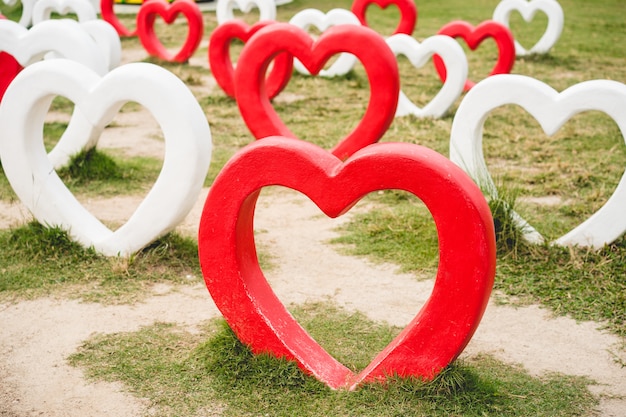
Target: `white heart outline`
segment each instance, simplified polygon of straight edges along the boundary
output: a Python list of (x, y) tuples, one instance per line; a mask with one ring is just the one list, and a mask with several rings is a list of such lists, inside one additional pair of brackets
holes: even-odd
[(234, 19), (233, 10), (236, 7), (244, 13), (249, 13), (256, 6), (259, 10), (259, 21), (266, 20), (276, 20), (276, 3), (272, 0), (217, 0), (216, 7), (216, 16), (218, 24)]
[[(35, 4), (38, 0), (21, 0), (22, 8), (22, 13), (18, 22), (17, 23), (25, 28), (31, 27), (32, 20), (32, 16), (33, 8)], [(3, 0), (3, 3), (8, 6), (15, 6), (19, 0)]]
[[(296, 13), (288, 22), (306, 31), (313, 25), (322, 32), (333, 26), (346, 24), (362, 26), (359, 20), (350, 10), (342, 9), (333, 9), (326, 13), (316, 9), (309, 8)], [(321, 77), (331, 77), (344, 75), (351, 71), (357, 61), (356, 56), (348, 53), (341, 53), (335, 62), (327, 69), (322, 69), (319, 74)], [(294, 59), (294, 68), (300, 73), (304, 75), (310, 75), (310, 73), (299, 60)]]
[[(490, 77), (480, 82), (464, 97), (457, 111), (452, 124), (450, 142), (450, 159), (462, 168), (492, 197), (498, 196), (495, 184), (486, 165), (482, 147), (483, 127), (488, 114), (496, 108), (504, 105), (513, 104), (520, 106), (537, 120), (547, 135), (552, 135), (557, 131), (573, 116), (584, 111), (600, 111), (606, 114), (616, 122), (626, 143), (626, 85), (615, 81), (607, 80), (590, 80), (572, 86), (560, 93), (541, 81), (522, 75), (502, 74)], [(604, 205), (586, 220), (552, 243), (565, 246), (574, 245), (600, 248), (620, 237), (626, 230), (626, 217), (624, 213), (626, 206), (626, 171), (622, 176), (614, 192)], [(522, 228), (527, 239), (532, 242), (543, 242), (543, 237), (517, 214), (517, 222)]]
[(424, 107), (420, 108), (410, 101), (401, 90), (395, 117), (400, 117), (408, 115), (413, 115), (417, 117), (442, 117), (461, 95), (468, 76), (468, 62), (464, 51), (457, 41), (449, 36), (435, 35), (425, 39), (421, 43), (409, 35), (403, 34), (395, 34), (385, 40), (396, 57), (401, 54), (407, 57), (413, 66), (417, 68), (424, 66), (433, 55), (438, 54), (446, 65), (447, 77), (440, 90)]
[(51, 19), (51, 14), (55, 12), (63, 16), (73, 12), (77, 15), (78, 22), (84, 22), (97, 19), (97, 13), (91, 2), (88, 0), (37, 0), (32, 11), (32, 22), (34, 26), (44, 21)]
[[(183, 220), (196, 201), (209, 168), (212, 146), (210, 129), (203, 111), (186, 85), (175, 75), (156, 65), (145, 63), (135, 63), (121, 66), (101, 77), (89, 68), (70, 60), (56, 59), (34, 64), (24, 69), (9, 86), (0, 105), (0, 128), (3, 133), (0, 139), (0, 156), (5, 173), (17, 195), (40, 223), (65, 228), (74, 240), (107, 256), (129, 256), (172, 229)], [(42, 127), (51, 102), (59, 94), (73, 101), (85, 119), (97, 130), (109, 123), (126, 102), (133, 101), (145, 106), (162, 128), (165, 144), (165, 154), (162, 169), (154, 185), (126, 223), (114, 232), (109, 229), (83, 207), (56, 174), (44, 148)]]
[(547, 15), (548, 19), (548, 24), (546, 30), (540, 39), (530, 50), (526, 50), (516, 39), (515, 42), (516, 56), (524, 56), (534, 54), (546, 54), (556, 43), (560, 37), (564, 24), (564, 13), (559, 3), (555, 0), (502, 0), (495, 8), (492, 19), (504, 25), (510, 29), (509, 24), (510, 14), (514, 11), (518, 11), (526, 22), (530, 22), (538, 11), (541, 11)]

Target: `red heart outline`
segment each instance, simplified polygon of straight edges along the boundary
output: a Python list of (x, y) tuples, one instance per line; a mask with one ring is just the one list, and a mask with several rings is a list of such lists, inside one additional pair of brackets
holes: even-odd
[(101, 14), (102, 19), (112, 25), (117, 32), (119, 36), (124, 37), (133, 37), (137, 35), (137, 29), (131, 30), (127, 28), (120, 22), (115, 13), (114, 8), (114, 0), (100, 0), (100, 4)]
[(272, 106), (269, 99), (264, 76), (271, 61), (281, 52), (286, 52), (299, 59), (311, 74), (318, 74), (327, 60), (333, 55), (343, 52), (353, 53), (361, 62), (367, 74), (370, 85), (370, 99), (362, 121), (330, 151), (339, 158), (344, 159), (363, 147), (376, 142), (382, 137), (393, 121), (398, 100), (400, 84), (397, 62), (393, 53), (382, 37), (374, 31), (366, 27), (351, 25), (340, 25), (334, 26), (323, 32), (316, 42), (307, 32), (294, 25), (283, 23), (276, 23), (258, 31), (248, 40), (240, 55), (239, 62), (235, 70), (236, 98), (241, 115), (252, 134), (258, 139), (273, 136), (296, 137), (282, 121)]
[(393, 33), (394, 34), (402, 33), (410, 35), (413, 33), (417, 22), (418, 14), (417, 8), (413, 0), (354, 0), (351, 10), (358, 18), (362, 25), (368, 26), (366, 18), (366, 11), (370, 4), (375, 4), (384, 10), (390, 5), (394, 5), (399, 9), (401, 17), (397, 27)]
[[(497, 61), (489, 75), (502, 74), (508, 74), (512, 70), (515, 60), (515, 47), (514, 38), (510, 30), (502, 24), (492, 20), (487, 20), (474, 27), (470, 23), (463, 21), (453, 21), (443, 26), (437, 33), (441, 35), (446, 35), (455, 38), (459, 37), (463, 39), (471, 50), (475, 50), (484, 40), (490, 37), (495, 40), (499, 53)], [(445, 65), (439, 56), (435, 55), (433, 58), (434, 65), (442, 81), (445, 82), (446, 78), (446, 72)], [(469, 91), (476, 83), (468, 79), (465, 84), (464, 91)]]
[[(208, 58), (211, 71), (217, 83), (228, 96), (235, 98), (234, 70), (230, 54), (231, 40), (238, 39), (245, 43), (257, 32), (261, 29), (269, 25), (276, 23), (275, 21), (260, 21), (251, 26), (244, 22), (239, 20), (230, 20), (219, 25), (213, 32), (210, 37), (210, 41), (208, 51)], [(282, 91), (289, 81), (293, 68), (293, 58), (288, 54), (279, 54), (274, 61), (273, 67), (268, 76), (266, 82), (269, 99), (272, 99)]]
[[(137, 34), (143, 46), (150, 55), (165, 61), (183, 63), (188, 61), (200, 44), (203, 35), (204, 25), (202, 13), (196, 3), (192, 0), (176, 0), (170, 4), (165, 0), (145, 0), (140, 7), (137, 16)], [(161, 16), (167, 24), (173, 23), (178, 14), (182, 14), (187, 18), (189, 28), (187, 38), (180, 50), (176, 55), (171, 55), (161, 43), (158, 39), (154, 31), (154, 24), (157, 15)]]
[[(479, 188), (457, 165), (430, 149), (408, 143), (388, 143), (374, 144), (357, 152), (344, 163), (324, 150), (310, 143), (283, 137), (272, 137), (247, 145), (229, 161), (214, 181), (204, 206), (199, 228), (199, 258), (206, 285), (216, 304), (239, 339), (256, 353), (264, 352), (296, 361), (301, 368), (334, 389), (344, 388), (355, 389), (360, 383), (381, 380), (390, 375), (413, 376), (430, 379), (459, 355), (474, 333), (487, 305), (495, 275), (495, 238), (491, 213)], [(388, 189), (400, 189), (414, 194), (426, 204), (437, 226), (440, 252), (439, 267), (433, 291), (426, 303), (404, 330), (360, 373), (355, 374), (328, 354), (292, 317), (270, 287), (258, 263), (253, 228), (255, 206), (260, 190), (268, 185), (279, 185), (294, 189), (308, 196), (328, 216), (334, 218), (346, 212), (367, 193)]]

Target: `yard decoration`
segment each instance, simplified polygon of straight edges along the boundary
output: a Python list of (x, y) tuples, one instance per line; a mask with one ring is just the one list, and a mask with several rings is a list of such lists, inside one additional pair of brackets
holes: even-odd
[[(165, 61), (181, 63), (187, 62), (196, 50), (200, 44), (203, 36), (204, 25), (202, 13), (196, 3), (192, 0), (175, 0), (171, 4), (166, 0), (145, 0), (140, 7), (137, 16), (137, 34), (143, 46), (150, 55)], [(157, 15), (161, 16), (167, 24), (172, 24), (179, 14), (184, 15), (188, 22), (188, 33), (185, 41), (179, 52), (172, 56), (158, 39), (154, 31), (154, 26)]]
[(216, 0), (216, 16), (218, 24), (221, 24), (227, 21), (235, 19), (233, 12), (233, 9), (236, 7), (245, 13), (250, 13), (254, 7), (258, 8), (259, 12), (259, 21), (267, 20), (276, 21), (276, 5), (275, 0)]
[(539, 10), (545, 13), (548, 19), (547, 29), (536, 44), (527, 50), (515, 39), (515, 48), (517, 56), (524, 56), (534, 54), (547, 54), (552, 47), (556, 44), (562, 32), (564, 24), (564, 15), (563, 10), (557, 0), (503, 0), (496, 6), (492, 19), (508, 27), (510, 16), (513, 11), (518, 11), (526, 22), (530, 22)]
[(37, 0), (33, 8), (32, 15), (33, 26), (45, 20), (50, 20), (53, 12), (57, 13), (64, 16), (71, 13), (75, 13), (79, 22), (84, 22), (97, 19), (97, 13), (91, 2), (88, 0)]
[[(276, 22), (266, 20), (258, 22), (251, 26), (240, 20), (230, 20), (221, 24), (212, 32), (208, 48), (208, 57), (210, 69), (217, 83), (228, 96), (235, 98), (234, 65), (231, 60), (230, 53), (231, 40), (238, 39), (245, 42), (259, 30)], [(266, 81), (266, 87), (270, 100), (279, 94), (289, 81), (293, 67), (293, 58), (287, 53), (277, 55)]]
[[(459, 165), (493, 197), (497, 197), (498, 193), (483, 156), (482, 147), (483, 127), (486, 119), (490, 112), (500, 106), (511, 104), (519, 105), (537, 120), (547, 135), (551, 135), (558, 131), (572, 116), (585, 111), (599, 111), (605, 113), (615, 121), (626, 141), (626, 85), (615, 81), (603, 80), (586, 81), (572, 86), (560, 93), (541, 81), (523, 75), (498, 75), (481, 81), (465, 97), (457, 110), (451, 130), (450, 149), (451, 159)], [(626, 232), (626, 217), (624, 211), (626, 204), (626, 173), (621, 179), (613, 194), (600, 209), (585, 221), (563, 236), (552, 242), (558, 245), (577, 245), (599, 248), (614, 241)], [(543, 241), (543, 236), (517, 214), (517, 221), (529, 241), (539, 243)]]
[[(359, 20), (351, 11), (343, 9), (333, 9), (326, 13), (316, 9), (305, 9), (295, 14), (290, 20), (289, 23), (308, 31), (311, 26), (315, 27), (322, 33), (330, 27), (342, 24), (362, 25)], [(351, 54), (343, 53), (337, 59), (328, 69), (323, 69), (319, 72), (319, 76), (326, 77), (332, 77), (340, 75), (344, 75), (351, 71), (357, 60), (355, 56)], [(301, 62), (295, 60), (294, 65), (295, 69), (301, 74), (310, 75)]]
[(461, 95), (467, 78), (468, 66), (465, 54), (461, 46), (454, 40), (447, 36), (437, 35), (427, 38), (421, 43), (410, 36), (405, 34), (395, 34), (385, 40), (396, 56), (401, 54), (407, 57), (413, 66), (417, 68), (422, 67), (436, 53), (445, 64), (447, 76), (441, 89), (429, 103), (422, 108), (417, 107), (410, 100), (401, 90), (395, 117), (410, 115), (418, 117), (442, 117)]
[[(22, 26), (26, 28), (30, 27), (32, 23), (32, 18), (33, 8), (37, 0), (21, 0), (22, 9), (22, 13), (18, 22)], [(10, 6), (14, 6), (18, 4), (18, 0), (2, 0), (5, 5)]]
[(100, 0), (101, 18), (113, 26), (117, 32), (121, 37), (133, 37), (137, 35), (137, 28), (131, 30), (121, 23), (117, 17), (114, 10), (114, 0)]
[[(199, 258), (206, 285), (215, 303), (238, 338), (256, 354), (265, 353), (295, 361), (304, 370), (333, 389), (355, 389), (364, 382), (381, 381), (391, 375), (432, 379), (464, 349), (479, 324), (489, 298), (495, 274), (495, 238), (491, 213), (480, 190), (463, 171), (438, 153), (420, 146), (406, 143), (384, 143), (370, 145), (353, 154), (345, 163), (324, 150), (310, 143), (283, 137), (272, 137), (248, 145), (229, 161), (214, 181), (204, 206), (199, 229)], [(438, 231), (440, 255), (437, 276), (431, 296), (407, 327), (359, 373), (354, 373), (331, 356), (292, 317), (270, 287), (258, 263), (253, 230), (255, 205), (261, 188), (270, 185), (284, 186), (305, 194), (329, 217), (334, 218), (344, 214), (366, 194), (387, 189), (399, 189), (412, 193), (422, 200), (432, 213)]]
[(330, 151), (339, 158), (344, 159), (359, 149), (379, 140), (393, 121), (399, 94), (399, 79), (397, 63), (395, 57), (381, 36), (367, 27), (350, 25), (333, 26), (323, 33), (315, 42), (307, 32), (293, 25), (282, 23), (277, 23), (258, 31), (256, 35), (248, 40), (241, 53), (235, 73), (236, 93), (236, 100), (243, 119), (256, 139), (272, 136), (296, 137), (289, 130), (272, 107), (264, 84), (266, 71), (273, 58), (279, 53), (287, 52), (300, 60), (311, 74), (317, 74), (332, 55), (344, 52), (354, 54), (364, 66), (370, 85), (370, 100), (362, 120), (355, 128)]
[[(498, 50), (498, 58), (496, 63), (489, 75), (502, 74), (510, 73), (515, 61), (515, 48), (514, 39), (509, 29), (505, 26), (492, 20), (488, 20), (481, 23), (475, 27), (464, 21), (454, 21), (443, 26), (437, 33), (441, 35), (446, 35), (455, 38), (462, 38), (467, 44), (471, 50), (475, 50), (484, 40), (491, 37), (496, 43)], [(443, 82), (446, 78), (446, 69), (440, 58), (434, 56), (433, 60), (438, 73)], [(468, 92), (476, 83), (468, 79), (465, 84), (464, 90)]]
[(121, 59), (121, 40), (115, 29), (108, 22), (98, 19), (80, 23), (81, 28), (91, 35), (101, 51), (104, 58), (106, 67), (110, 70), (120, 65)]
[[(137, 63), (120, 66), (102, 77), (83, 65), (66, 59), (53, 59), (34, 64), (24, 69), (9, 86), (0, 105), (0, 156), (6, 176), (18, 197), (40, 223), (64, 228), (74, 240), (107, 256), (129, 256), (169, 231), (182, 221), (197, 199), (207, 173), (211, 156), (211, 136), (206, 116), (188, 87), (175, 75), (155, 64)], [(126, 102), (133, 101), (147, 108), (163, 130), (165, 153), (162, 169), (154, 185), (126, 223), (115, 231), (109, 229), (83, 207), (57, 175), (46, 153), (43, 141), (43, 124), (51, 102), (59, 94), (73, 102), (85, 121), (91, 123), (92, 131), (101, 132)]]
[(353, 13), (357, 16), (362, 25), (367, 26), (366, 13), (367, 8), (373, 3), (383, 9), (385, 9), (392, 5), (396, 6), (400, 12), (400, 21), (393, 34), (403, 33), (405, 34), (412, 35), (417, 22), (418, 13), (417, 8), (413, 0), (354, 0), (351, 9)]

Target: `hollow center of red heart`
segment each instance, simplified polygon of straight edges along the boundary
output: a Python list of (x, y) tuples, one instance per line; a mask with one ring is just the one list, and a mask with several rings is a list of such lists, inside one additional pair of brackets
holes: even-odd
[[(318, 343), (344, 364), (355, 371), (365, 367), (417, 313), (432, 291), (438, 253), (436, 231), (429, 213), (421, 212), (425, 226), (419, 230), (411, 230), (416, 223), (405, 224), (406, 217), (386, 211), (381, 204), (382, 199), (391, 198), (380, 194), (359, 203), (345, 215), (335, 219), (329, 219), (318, 207), (302, 194), (282, 188), (265, 189), (258, 202), (255, 217), (255, 239), (262, 268), (269, 283), (279, 298), (299, 321)], [(388, 254), (381, 254), (384, 258), (401, 257), (404, 250), (415, 245), (428, 253), (418, 254), (421, 269), (402, 274), (396, 265), (368, 260), (350, 254), (363, 245), (370, 245), (369, 249), (384, 247)], [(366, 241), (362, 243), (339, 243), (337, 239), (347, 234), (336, 229), (350, 228), (355, 221), (360, 228), (357, 239)], [(337, 329), (352, 335), (345, 340), (336, 337)], [(380, 221), (367, 215), (372, 209), (382, 216)], [(368, 330), (370, 320), (382, 324)], [(338, 315), (342, 318), (337, 322), (331, 317)], [(393, 221), (393, 216), (401, 216), (402, 220)], [(384, 237), (395, 235), (395, 239)]]
[(487, 77), (491, 73), (499, 59), (499, 50), (495, 41), (492, 37), (487, 37), (480, 43), (476, 45), (474, 49), (470, 48), (465, 40), (461, 38), (457, 38), (457, 40), (462, 47), (468, 60), (468, 79), (477, 82)]
[(163, 16), (157, 15), (154, 21), (153, 27), (156, 38), (170, 53), (175, 54), (182, 48), (189, 36), (190, 29), (188, 20), (184, 14), (180, 13), (175, 16), (172, 16), (171, 23), (168, 23)]
[(392, 35), (395, 31), (400, 22), (402, 15), (398, 7), (392, 4), (382, 9), (378, 4), (369, 4), (365, 11), (365, 19), (367, 23), (367, 26), (371, 28), (383, 36), (387, 37)]

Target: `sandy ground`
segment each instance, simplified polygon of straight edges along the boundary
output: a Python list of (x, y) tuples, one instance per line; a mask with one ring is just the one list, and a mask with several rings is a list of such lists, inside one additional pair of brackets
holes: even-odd
[[(204, 286), (171, 286), (163, 284), (152, 287), (152, 294), (137, 304), (111, 306), (54, 298), (43, 298), (0, 305), (0, 416), (46, 416), (55, 417), (142, 416), (151, 411), (149, 401), (129, 395), (120, 384), (86, 381), (80, 369), (67, 365), (67, 357), (93, 334), (135, 330), (158, 321), (178, 323), (190, 329), (219, 314)], [(433, 280), (397, 273), (395, 266), (373, 264), (363, 259), (342, 255), (327, 241), (335, 235), (334, 228), (351, 215), (335, 220), (326, 219), (310, 201), (295, 192), (272, 190), (261, 197), (257, 210), (256, 225), (261, 243), (270, 250), (277, 265), (267, 276), (279, 296), (286, 304), (330, 300), (350, 310), (359, 310), (372, 319), (402, 326), (412, 319), (432, 290)], [(485, 352), (509, 363), (520, 364), (534, 375), (556, 372), (587, 377), (596, 382), (589, 387), (601, 400), (596, 414), (608, 417), (626, 417), (626, 370), (616, 360), (626, 361), (626, 354), (618, 338), (599, 329), (600, 325), (592, 322), (578, 323), (566, 317), (555, 317), (539, 306), (516, 307), (492, 301), (478, 330), (463, 355), (474, 355)], [(116, 127), (106, 130), (98, 146), (118, 149), (124, 153), (161, 156), (163, 148), (153, 121), (144, 111), (121, 114), (116, 120)], [(90, 200), (83, 203), (102, 220), (111, 224), (121, 224), (128, 218), (142, 196)], [(0, 202), (0, 226), (5, 227), (29, 219), (29, 214), (21, 205)], [(195, 235), (207, 190), (203, 190), (194, 208), (179, 229), (185, 233)], [(217, 409), (204, 412), (219, 416)]]

